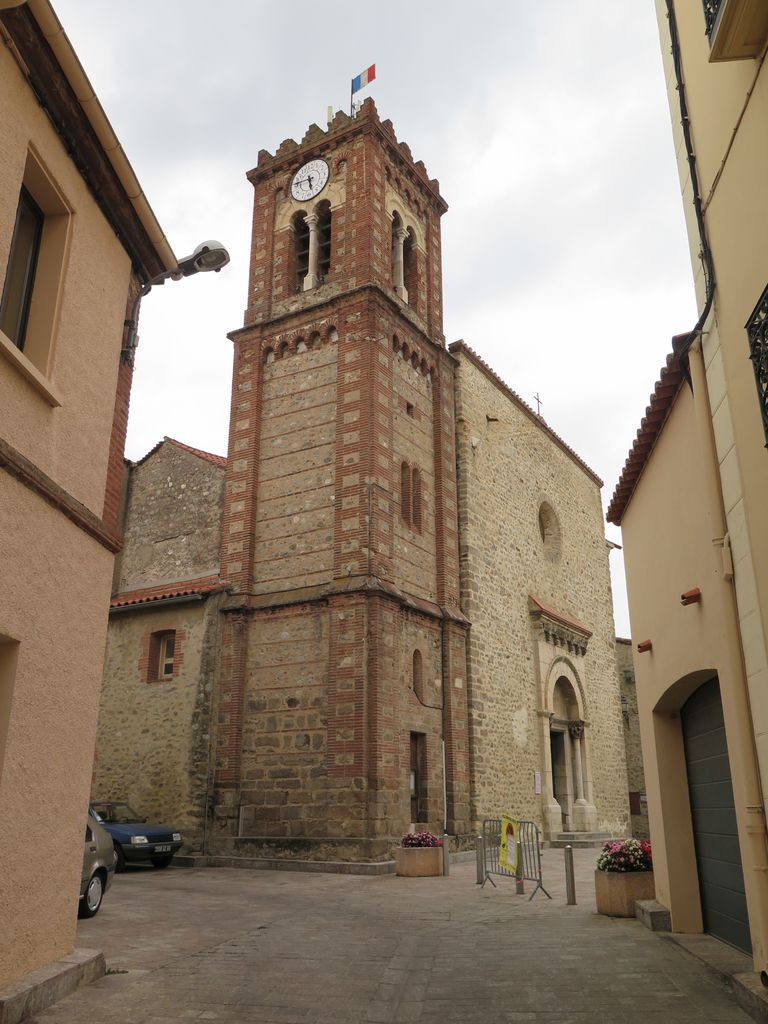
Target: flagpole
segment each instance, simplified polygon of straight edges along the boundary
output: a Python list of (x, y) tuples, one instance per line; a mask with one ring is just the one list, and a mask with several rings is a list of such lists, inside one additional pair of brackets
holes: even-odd
[(351, 81), (350, 96), (350, 117), (354, 117), (353, 95), (354, 97), (354, 77)]

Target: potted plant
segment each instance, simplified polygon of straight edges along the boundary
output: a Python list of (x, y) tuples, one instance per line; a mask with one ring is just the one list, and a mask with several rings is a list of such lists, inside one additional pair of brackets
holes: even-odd
[(634, 905), (636, 901), (654, 899), (655, 893), (651, 845), (650, 841), (629, 838), (608, 841), (603, 845), (595, 873), (595, 886), (597, 911), (608, 916), (621, 917), (635, 917)]
[(397, 876), (412, 877), (437, 876), (443, 874), (442, 851), (442, 840), (430, 832), (423, 831), (415, 833), (409, 833), (403, 836), (400, 847), (395, 852), (396, 872)]

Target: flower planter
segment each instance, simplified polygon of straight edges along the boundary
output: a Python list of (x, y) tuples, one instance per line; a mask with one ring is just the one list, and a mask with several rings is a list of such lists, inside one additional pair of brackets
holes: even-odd
[(398, 847), (395, 853), (396, 875), (404, 877), (414, 877), (437, 876), (442, 875), (442, 859), (443, 853), (442, 847)]
[(607, 916), (620, 917), (635, 917), (635, 901), (655, 899), (655, 891), (653, 871), (620, 872), (595, 870), (595, 888), (597, 911)]

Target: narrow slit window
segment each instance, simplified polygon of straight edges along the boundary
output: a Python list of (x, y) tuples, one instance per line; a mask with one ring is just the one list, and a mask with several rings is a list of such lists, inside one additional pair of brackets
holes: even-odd
[(410, 469), (407, 463), (403, 462), (401, 466), (401, 517), (406, 523), (410, 524), (411, 516), (411, 503), (410, 488), (411, 478)]
[(414, 468), (412, 471), (411, 494), (411, 518), (413, 529), (421, 533), (422, 527), (422, 505), (421, 482), (420, 470)]

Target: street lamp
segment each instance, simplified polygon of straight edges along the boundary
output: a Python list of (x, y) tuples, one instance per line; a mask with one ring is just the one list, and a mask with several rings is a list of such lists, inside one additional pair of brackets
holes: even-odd
[(216, 240), (207, 240), (196, 247), (192, 254), (182, 259), (175, 268), (163, 272), (153, 278), (144, 285), (134, 300), (129, 318), (124, 321), (128, 332), (121, 354), (121, 361), (132, 362), (135, 350), (138, 344), (137, 327), (138, 310), (143, 297), (147, 295), (153, 286), (164, 284), (167, 279), (179, 280), (201, 272), (218, 272), (231, 261), (229, 254), (224, 246)]

